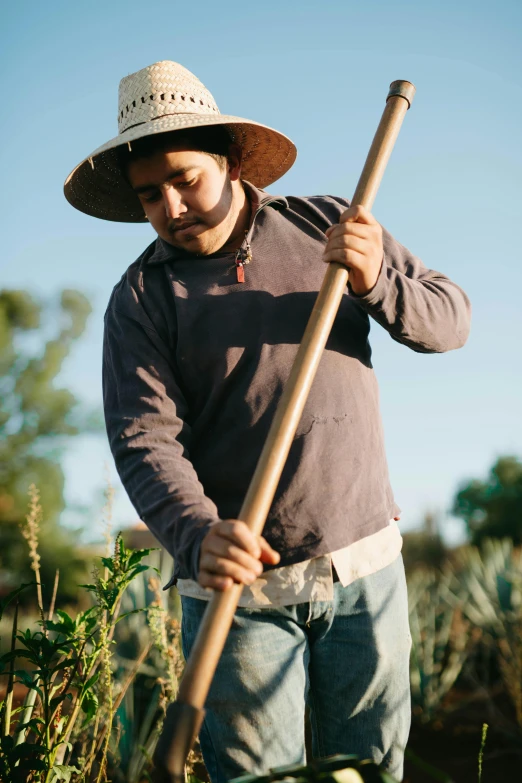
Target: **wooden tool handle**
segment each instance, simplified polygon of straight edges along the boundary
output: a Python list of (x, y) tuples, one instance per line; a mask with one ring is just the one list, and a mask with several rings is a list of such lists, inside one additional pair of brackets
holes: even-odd
[[(310, 389), (324, 348), (348, 281), (348, 269), (337, 263), (330, 263), (328, 268), (272, 424), (239, 516), (257, 536), (261, 534)], [(215, 591), (205, 613), (179, 688), (178, 700), (199, 709), (203, 709), (213, 676), (227, 637), (242, 590), (242, 585), (235, 585), (224, 592)], [(387, 163), (400, 129), (405, 114), (414, 96), (415, 87), (408, 81), (397, 81), (392, 83), (385, 108), (351, 203), (371, 209)]]

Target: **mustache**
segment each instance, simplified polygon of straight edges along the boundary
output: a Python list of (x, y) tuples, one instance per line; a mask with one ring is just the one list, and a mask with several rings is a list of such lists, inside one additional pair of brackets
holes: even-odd
[(194, 218), (184, 218), (182, 221), (181, 219), (175, 220), (170, 220), (167, 226), (167, 229), (170, 234), (173, 234), (177, 231), (188, 227), (197, 224), (204, 222), (200, 219)]

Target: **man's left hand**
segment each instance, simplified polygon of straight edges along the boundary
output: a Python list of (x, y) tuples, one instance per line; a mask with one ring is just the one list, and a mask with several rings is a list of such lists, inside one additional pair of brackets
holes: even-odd
[(350, 271), (350, 285), (353, 292), (357, 295), (362, 296), (368, 293), (376, 284), (383, 260), (382, 228), (369, 211), (361, 206), (351, 206), (340, 216), (339, 223), (327, 229), (326, 234), (328, 240), (323, 257), (324, 262), (337, 262), (346, 266)]

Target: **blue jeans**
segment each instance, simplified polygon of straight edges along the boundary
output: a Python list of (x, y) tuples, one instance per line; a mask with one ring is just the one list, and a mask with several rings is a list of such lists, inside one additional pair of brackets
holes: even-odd
[[(346, 587), (335, 582), (333, 601), (306, 603), (286, 607), (255, 609), (238, 608), (212, 684), (206, 706), (206, 716), (200, 735), (202, 752), (212, 783), (221, 783), (246, 773), (259, 774), (277, 766), (305, 762), (305, 705), (310, 707), (313, 756), (317, 758), (337, 753), (354, 754), (380, 764), (398, 780), (402, 779), (403, 757), (410, 726), (409, 655), (410, 649), (406, 587), (402, 556), (389, 566)], [(184, 656), (188, 656), (206, 605), (206, 601), (182, 596), (182, 640)]]

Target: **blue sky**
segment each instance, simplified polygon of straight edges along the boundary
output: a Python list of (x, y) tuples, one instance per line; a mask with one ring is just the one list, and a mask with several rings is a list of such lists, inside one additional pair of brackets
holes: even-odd
[[(522, 453), (521, 401), (522, 263), (519, 237), (522, 167), (522, 4), (514, 2), (422, 2), (270, 0), (260, 3), (201, 0), (197, 3), (78, 0), (72, 2), (19, 0), (1, 10), (0, 88), (3, 108), (0, 141), (2, 240), (0, 286), (28, 288), (42, 296), (53, 296), (63, 287), (77, 287), (91, 297), (95, 309), (86, 334), (65, 366), (60, 379), (90, 405), (101, 405), (100, 366), (103, 312), (114, 283), (153, 238), (150, 227), (103, 222), (74, 211), (63, 198), (62, 183), (72, 167), (116, 133), (117, 86), (121, 77), (160, 59), (174, 59), (192, 70), (211, 91), (223, 112), (258, 120), (281, 130), (296, 142), (299, 153), (295, 167), (269, 190), (274, 193), (305, 195), (324, 193), (351, 197), (383, 107), (389, 83), (399, 77), (416, 83), (418, 93), (400, 135), (373, 210), (375, 217), (429, 266), (446, 273), (465, 288), (473, 304), (472, 334), (465, 349), (442, 356), (420, 356), (394, 343), (376, 324), (372, 330), (375, 369), (378, 374), (391, 477), (406, 529), (416, 526), (427, 509), (441, 512), (448, 537), (457, 538), (462, 526), (446, 515), (456, 488), (465, 478), (483, 475), (499, 453)], [(89, 506), (89, 535), (97, 534), (105, 462), (113, 463), (103, 437), (78, 439), (65, 456), (67, 502)], [(137, 518), (112, 472), (117, 489), (116, 522), (125, 525)], [(79, 519), (69, 510), (63, 521), (73, 525)]]

